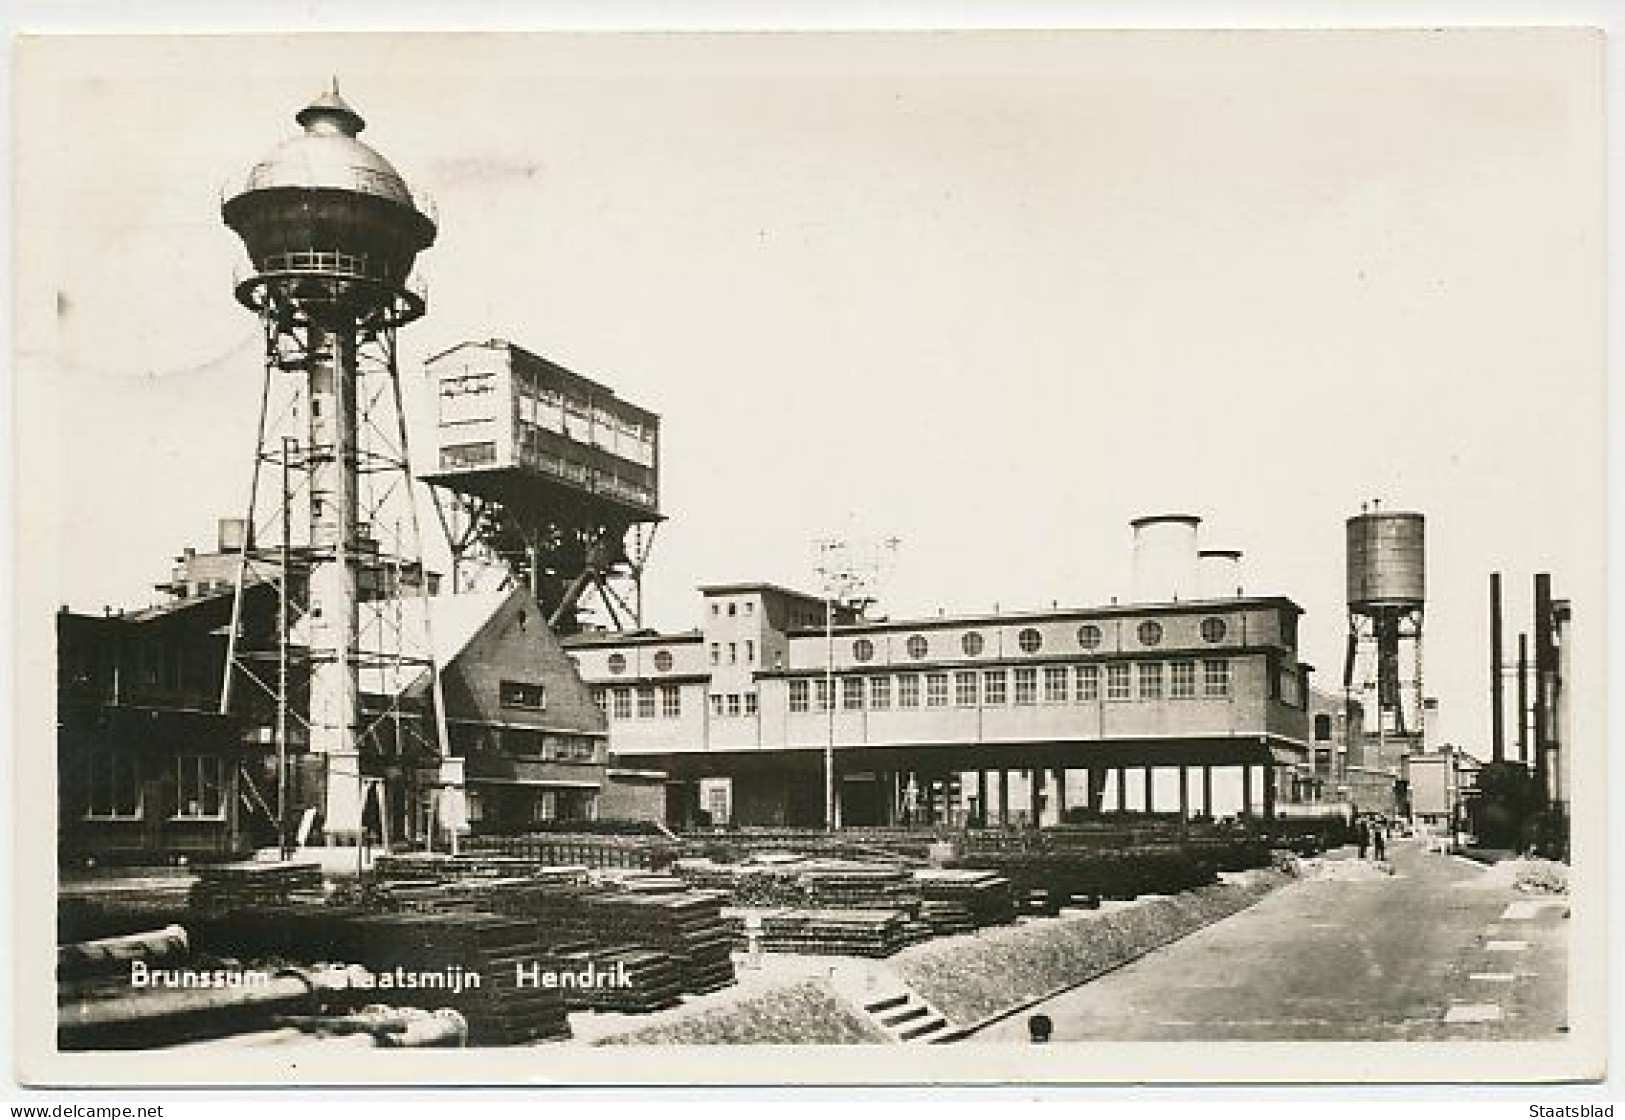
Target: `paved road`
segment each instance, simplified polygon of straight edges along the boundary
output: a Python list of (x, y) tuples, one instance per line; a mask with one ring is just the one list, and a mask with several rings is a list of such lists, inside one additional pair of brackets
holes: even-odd
[(1282, 889), (1251, 908), (1093, 982), (977, 1034), (975, 1041), (1027, 1041), (1027, 1016), (1042, 1010), (1055, 1022), (1054, 1040), (1253, 1039), (1556, 1039), (1565, 1024), (1567, 905), (1489, 885), (1485, 870), (1456, 857), (1424, 851), (1416, 842), (1397, 842), (1391, 852), (1395, 874), (1375, 881), (1302, 880)]

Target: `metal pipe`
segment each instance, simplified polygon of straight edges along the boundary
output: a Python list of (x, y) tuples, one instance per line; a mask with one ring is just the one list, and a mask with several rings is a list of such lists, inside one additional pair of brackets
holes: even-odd
[(1550, 735), (1548, 705), (1548, 690), (1553, 668), (1550, 577), (1549, 573), (1539, 573), (1534, 576), (1535, 645), (1533, 714), (1532, 714), (1536, 778), (1542, 799), (1549, 797), (1551, 786), (1549, 757)]
[(1518, 718), (1516, 740), (1519, 763), (1527, 766), (1529, 761), (1528, 753), (1529, 743), (1529, 663), (1527, 633), (1519, 632), (1518, 637), (1517, 684), (1517, 706)]
[(1490, 652), (1492, 760), (1497, 763), (1505, 761), (1504, 702), (1501, 578), (1499, 572), (1490, 573), (1489, 593), (1490, 599)]
[(237, 985), (230, 984), (228, 970), (197, 970), (199, 983), (208, 982), (209, 986), (149, 988), (122, 991), (117, 998), (77, 1001), (58, 1009), (58, 1047), (64, 1050), (107, 1049), (141, 1049), (234, 1033), (261, 1025), (275, 1014), (314, 1013), (320, 1002), (320, 993), (349, 987), (350, 973), (334, 970), (288, 969), (269, 976), (241, 971)]
[(189, 952), (188, 932), (177, 923), (160, 929), (107, 938), (85, 941), (59, 946), (57, 952), (57, 979), (63, 980), (103, 973), (118, 971), (127, 967), (131, 961), (156, 961), (185, 955)]

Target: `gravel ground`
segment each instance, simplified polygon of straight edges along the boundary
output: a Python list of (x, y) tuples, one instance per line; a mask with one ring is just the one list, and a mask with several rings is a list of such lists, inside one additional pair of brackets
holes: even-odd
[(598, 1045), (745, 1044), (851, 1044), (884, 1043), (890, 1041), (822, 980), (807, 980), (771, 989), (719, 1008), (599, 1040)]
[(1252, 872), (1244, 883), (1228, 882), (1184, 892), (1174, 897), (1144, 897), (1132, 905), (1011, 927), (993, 928), (945, 941), (913, 947), (891, 959), (892, 968), (926, 999), (959, 1026), (967, 1026), (991, 1015), (1088, 980), (1143, 953), (1244, 909), (1289, 879), (1277, 871)]

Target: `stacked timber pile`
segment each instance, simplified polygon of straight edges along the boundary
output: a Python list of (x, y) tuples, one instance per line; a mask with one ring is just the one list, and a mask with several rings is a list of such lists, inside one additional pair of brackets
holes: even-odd
[(263, 863), (245, 862), (201, 867), (188, 893), (188, 905), (195, 910), (212, 911), (283, 905), (295, 901), (320, 901), (323, 896), (323, 881), (320, 866), (314, 863)]
[(1212, 864), (1173, 844), (1124, 849), (976, 852), (955, 860), (953, 867), (993, 871), (1011, 880), (1019, 903), (1041, 906), (1051, 913), (1067, 903), (1102, 899), (1132, 899), (1144, 894), (1172, 895), (1214, 881)]
[(462, 881), (474, 879), (541, 878), (551, 880), (585, 878), (585, 866), (549, 864), (538, 859), (475, 852), (456, 855), (441, 853), (402, 853), (379, 856), (374, 862), (371, 876), (382, 881), (408, 880)]
[(747, 931), (753, 923), (759, 928), (761, 945), (766, 951), (822, 955), (844, 955), (883, 958), (930, 936), (930, 931), (903, 912), (871, 909), (810, 909), (777, 908), (730, 908), (723, 912), (740, 943), (747, 943)]
[(722, 897), (714, 894), (686, 890), (679, 893), (653, 894), (607, 893), (590, 898), (586, 908), (596, 937), (604, 943), (641, 945), (668, 953), (680, 969), (684, 991), (695, 994), (718, 990), (733, 983), (735, 978), (731, 955), (732, 939), (721, 915)]
[(680, 850), (678, 843), (659, 835), (625, 835), (550, 832), (511, 836), (471, 837), (468, 842), (470, 853), (485, 857), (503, 856), (549, 866), (578, 865), (596, 869), (617, 868), (659, 869), (669, 866)]
[(664, 877), (635, 876), (619, 883), (605, 877), (590, 885), (538, 885), (532, 889), (496, 895), (491, 902), (503, 912), (532, 919), (551, 944), (585, 943), (597, 948), (634, 946), (663, 952), (671, 958), (681, 974), (683, 991), (695, 994), (717, 990), (734, 982), (730, 932), (721, 917), (722, 894), (692, 890), (681, 880)]
[[(546, 954), (534, 923), (495, 915), (427, 914), (378, 915), (357, 920), (367, 939), (362, 962), (376, 973), (402, 977), (405, 982), (386, 993), (393, 1002), (429, 1008), (450, 1007), (468, 1018), (470, 1045), (502, 1046), (569, 1037), (564, 1000), (556, 988), (520, 984), (526, 970), (533, 970)], [(477, 983), (467, 983), (471, 974), (479, 976)]]
[[(553, 971), (566, 1008), (609, 1011), (637, 1014), (653, 1012), (678, 1004), (683, 993), (683, 976), (680, 968), (669, 954), (633, 946), (603, 947), (584, 944), (556, 947), (544, 958), (543, 967)], [(610, 982), (596, 982), (595, 978), (610, 978)]]
[(834, 859), (807, 861), (787, 868), (800, 886), (805, 905), (823, 909), (870, 909), (915, 911), (921, 900), (920, 891), (910, 871), (900, 866)]
[(826, 909), (871, 909), (915, 911), (921, 902), (920, 890), (910, 871), (901, 865), (882, 862), (775, 854), (754, 857), (749, 863), (725, 864), (702, 858), (679, 860), (672, 870), (692, 886), (723, 891), (736, 906), (784, 906)]
[(914, 871), (914, 876), (923, 896), (919, 917), (937, 934), (959, 933), (986, 926), (1008, 923), (1015, 918), (1016, 904), (1011, 881), (994, 871), (963, 869), (931, 869)]

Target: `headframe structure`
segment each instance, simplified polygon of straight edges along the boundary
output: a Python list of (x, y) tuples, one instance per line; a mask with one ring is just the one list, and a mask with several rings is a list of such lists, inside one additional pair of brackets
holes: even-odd
[[(454, 586), (472, 591), (483, 581), (527, 584), (555, 633), (569, 635), (587, 627), (624, 631), (642, 626), (641, 577), (659, 525), (659, 416), (619, 397), (614, 390), (502, 339), (463, 343), (430, 358), (425, 368), (437, 406), (434, 467), (420, 476), (429, 484), (453, 560)], [(593, 592), (603, 619), (590, 618)]]

